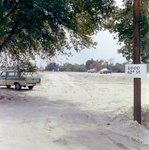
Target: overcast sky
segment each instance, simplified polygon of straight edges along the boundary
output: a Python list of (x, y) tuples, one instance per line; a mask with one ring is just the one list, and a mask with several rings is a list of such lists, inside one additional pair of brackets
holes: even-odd
[[(110, 58), (114, 59), (114, 63), (118, 62), (121, 63), (126, 62), (126, 60), (122, 55), (117, 53), (117, 49), (121, 48), (120, 47), (117, 43), (117, 40), (113, 40), (113, 38), (112, 34), (109, 33), (109, 31), (99, 31), (98, 34), (94, 36), (94, 40), (99, 43), (98, 44), (96, 47), (96, 49), (90, 48), (92, 49), (85, 49), (78, 53), (73, 50), (71, 51), (73, 55), (72, 57), (60, 56), (54, 59), (55, 62), (61, 64), (67, 63), (76, 64), (85, 64), (87, 60), (94, 59), (94, 60), (98, 60), (103, 59), (108, 61)], [(45, 66), (47, 65), (47, 61), (45, 61), (38, 59), (37, 62), (38, 66), (40, 65)], [(121, 6), (122, 4), (122, 0), (116, 0), (118, 6)]]

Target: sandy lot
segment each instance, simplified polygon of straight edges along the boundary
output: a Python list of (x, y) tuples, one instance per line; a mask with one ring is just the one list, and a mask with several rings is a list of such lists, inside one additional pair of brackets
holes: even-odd
[(142, 79), (142, 125), (140, 125), (135, 121), (133, 121), (133, 79), (126, 79), (124, 74), (111, 74), (103, 75), (104, 74), (77, 73), (47, 72), (38, 74), (40, 75), (42, 80), (41, 85), (36, 86), (33, 90), (24, 89), (20, 91), (15, 90), (14, 88), (8, 89), (4, 87), (0, 87), (0, 150), (149, 150), (149, 74), (146, 79)]

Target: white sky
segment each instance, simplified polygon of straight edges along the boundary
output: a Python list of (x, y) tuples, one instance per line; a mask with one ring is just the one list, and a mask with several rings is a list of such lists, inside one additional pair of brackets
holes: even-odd
[[(98, 44), (96, 47), (96, 49), (85, 49), (78, 53), (74, 50), (71, 51), (73, 55), (72, 57), (60, 56), (56, 57), (58, 58), (52, 59), (57, 63), (62, 64), (66, 63), (77, 64), (85, 64), (87, 60), (94, 59), (94, 60), (98, 60), (103, 59), (108, 61), (110, 58), (114, 59), (114, 63), (118, 62), (121, 63), (126, 62), (126, 60), (122, 55), (117, 53), (117, 49), (121, 48), (120, 47), (117, 43), (117, 40), (113, 40), (113, 38), (112, 34), (109, 33), (109, 31), (101, 31), (96, 35), (94, 36), (94, 40), (99, 43)], [(37, 65), (45, 67), (47, 64), (47, 61), (38, 59), (37, 61)], [(118, 6), (121, 7), (122, 3), (122, 0), (116, 0)], [(49, 64), (50, 62), (50, 61), (48, 62)]]

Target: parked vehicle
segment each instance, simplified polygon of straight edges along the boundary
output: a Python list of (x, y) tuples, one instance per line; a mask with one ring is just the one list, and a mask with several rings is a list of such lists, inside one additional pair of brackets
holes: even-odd
[(94, 69), (87, 70), (88, 73), (97, 73), (97, 68), (92, 68)]
[(7, 86), (7, 88), (10, 88), (11, 86), (15, 86), (16, 91), (17, 90), (20, 90), (22, 86), (23, 87), (29, 87), (27, 88), (32, 89), (35, 85), (40, 83), (41, 81), (42, 80), (38, 77), (24, 77), (20, 75), (19, 76), (17, 71), (11, 71), (7, 70), (9, 71), (2, 71), (0, 74), (0, 86)]
[(99, 71), (100, 74), (105, 74), (110, 73), (111, 75), (112, 71), (107, 69), (108, 68), (104, 68)]

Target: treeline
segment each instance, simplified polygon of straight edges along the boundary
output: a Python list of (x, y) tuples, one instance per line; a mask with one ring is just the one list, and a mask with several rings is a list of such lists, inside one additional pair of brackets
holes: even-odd
[(85, 72), (90, 69), (97, 68), (97, 71), (102, 70), (100, 69), (106, 68), (110, 70), (112, 70), (112, 72), (124, 72), (125, 70), (125, 65), (126, 63), (121, 64), (119, 63), (114, 64), (114, 60), (113, 59), (109, 59), (108, 61), (102, 59), (100, 60), (96, 60), (96, 61), (92, 59), (91, 60), (87, 60), (85, 64), (80, 64), (82, 65), (76, 64), (66, 63), (62, 65), (56, 64), (57, 63), (52, 63), (48, 64), (45, 68), (46, 71), (66, 71), (70, 72), (68, 71), (75, 72)]

